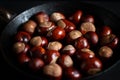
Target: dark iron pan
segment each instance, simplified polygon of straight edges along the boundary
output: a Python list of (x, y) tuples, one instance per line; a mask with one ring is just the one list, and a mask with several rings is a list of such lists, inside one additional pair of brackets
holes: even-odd
[[(62, 1), (58, 1), (60, 2), (54, 2), (46, 3), (42, 5), (37, 6), (27, 10), (18, 15), (10, 21), (3, 31), (1, 35), (0, 45), (1, 51), (3, 55), (4, 58), (11, 67), (22, 74), (24, 74), (32, 79), (33, 77), (33, 80), (38, 79), (40, 80), (41, 79), (43, 80), (41, 76), (37, 75), (34, 74), (25, 69), (23, 69), (18, 65), (14, 59), (11, 51), (12, 43), (12, 39), (11, 39), (13, 35), (17, 32), (18, 27), (29, 19), (33, 15), (40, 11), (43, 11), (49, 14), (50, 14), (56, 11), (62, 12), (66, 15), (68, 16), (74, 12), (79, 9), (84, 10), (82, 11), (86, 13), (84, 14), (90, 14), (95, 15), (96, 18), (97, 16), (97, 21), (98, 21), (104, 25), (110, 25), (113, 31), (116, 35), (120, 35), (119, 31), (120, 29), (120, 18), (111, 12), (105, 9), (95, 5), (83, 2), (73, 2), (67, 1), (69, 2)], [(120, 45), (117, 46), (119, 47), (115, 50), (114, 54), (115, 54), (111, 60), (108, 64), (108, 67), (106, 68), (101, 72), (93, 76), (88, 76), (90, 77), (83, 78), (83, 80), (93, 80), (97, 79), (97, 80), (103, 75), (113, 68), (114, 68), (116, 64), (120, 64), (120, 55), (119, 51), (120, 49)], [(96, 26), (99, 27), (100, 27), (100, 25)]]

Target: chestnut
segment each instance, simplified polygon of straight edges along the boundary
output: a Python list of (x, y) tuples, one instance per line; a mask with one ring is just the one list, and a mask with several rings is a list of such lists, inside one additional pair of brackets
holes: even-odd
[(93, 75), (101, 71), (102, 69), (103, 64), (102, 63), (100, 59), (96, 57), (92, 57), (94, 58), (90, 58), (85, 60), (81, 63), (81, 70), (89, 75)]
[(48, 21), (49, 21), (49, 17), (48, 14), (47, 14), (44, 12), (38, 12), (38, 13), (34, 15), (36, 16), (34, 16), (36, 21), (38, 22), (36, 23), (42, 23)]
[(21, 64), (29, 63), (30, 59), (31, 61), (30, 57), (28, 57), (25, 53), (21, 53), (17, 58), (18, 62)]
[(103, 26), (100, 30), (100, 35), (99, 33), (100, 37), (103, 37), (111, 34), (112, 32), (111, 28), (109, 27), (111, 26)]
[(74, 24), (78, 24), (80, 21), (83, 14), (82, 10), (78, 10), (69, 18)]
[(86, 48), (84, 48), (80, 50), (77, 50), (75, 54), (76, 58), (80, 61), (84, 61), (84, 60), (95, 57), (95, 53), (91, 50)]
[(88, 44), (95, 45), (97, 44), (99, 39), (98, 40), (98, 36), (96, 32), (91, 31), (87, 32), (84, 36), (88, 41), (90, 43)]
[(68, 67), (70, 68), (66, 68), (64, 71), (65, 77), (69, 80), (80, 80), (82, 78), (82, 74), (76, 69), (72, 67)]
[(30, 44), (34, 46), (41, 46), (42, 42), (42, 40), (40, 36), (36, 36), (34, 37), (30, 40)]
[(64, 46), (61, 52), (62, 54), (66, 54), (72, 56), (76, 51), (75, 47), (74, 46), (69, 44), (70, 45), (66, 45), (65, 48)]
[(52, 80), (56, 80), (56, 78), (60, 78), (62, 75), (62, 69), (58, 64), (54, 63), (46, 65), (45, 65), (43, 69), (43, 73), (48, 76), (52, 78)]
[(64, 29), (58, 26), (52, 30), (48, 32), (47, 37), (51, 38), (53, 40), (62, 40), (64, 38), (66, 34)]
[(91, 31), (95, 32), (96, 30), (95, 25), (93, 23), (89, 22), (86, 22), (82, 23), (80, 27), (80, 32), (81, 30), (82, 34), (86, 34), (84, 33)]
[(88, 42), (86, 38), (82, 37), (79, 37), (75, 42), (74, 46), (75, 46), (76, 49), (89, 48), (90, 47)]
[(63, 13), (57, 12), (55, 12), (51, 14), (50, 17), (51, 21), (56, 22), (59, 20), (64, 19), (65, 19), (65, 17)]
[(93, 16), (91, 15), (84, 15), (86, 16), (82, 16), (81, 21), (84, 22), (89, 22), (94, 23), (94, 21), (95, 21)]
[(105, 45), (111, 47), (111, 48), (115, 48), (118, 44), (119, 40), (117, 36), (115, 34), (111, 34), (106, 36), (105, 36), (101, 38), (100, 43), (101, 45)]
[(31, 38), (30, 34), (24, 31), (19, 31), (15, 36), (15, 41), (20, 42), (28, 43)]
[(28, 20), (25, 24), (24, 22), (23, 29), (23, 30), (31, 34), (33, 34), (37, 25), (37, 23), (36, 22), (32, 20)]
[(30, 51), (30, 56), (34, 58), (37, 58), (35, 57), (40, 58), (42, 59), (44, 54), (45, 54), (46, 50), (42, 47), (40, 46), (37, 46), (33, 47)]
[(25, 53), (28, 51), (29, 47), (28, 45), (24, 45), (26, 44), (22, 42), (17, 42), (15, 43), (14, 43), (13, 47), (13, 51), (17, 54), (24, 52)]
[(41, 36), (42, 41), (41, 46), (46, 47), (48, 45), (48, 41), (46, 37)]
[(28, 65), (30, 69), (34, 70), (32, 71), (37, 71), (43, 68), (44, 66), (45, 65), (43, 60), (39, 58), (34, 58), (30, 60)]
[(73, 65), (73, 60), (72, 59), (69, 55), (63, 54), (58, 58), (57, 62), (62, 68), (66, 68), (74, 66)]
[(42, 35), (46, 35), (48, 31), (49, 31), (55, 28), (56, 27), (54, 23), (49, 21), (41, 23), (40, 23), (37, 28), (38, 33), (41, 35), (42, 33)]
[(57, 41), (52, 41), (54, 42), (49, 42), (47, 48), (49, 50), (55, 50), (59, 51), (62, 47), (62, 44), (61, 43)]
[(66, 41), (67, 43), (71, 43), (75, 41), (76, 39), (82, 36), (82, 33), (78, 30), (74, 30), (70, 32), (69, 32), (67, 36), (66, 34)]
[(119, 42), (119, 38), (117, 37), (115, 37), (112, 41), (112, 42), (106, 45), (113, 49), (115, 49), (117, 46)]
[(57, 26), (59, 26), (65, 29), (66, 32), (69, 32), (76, 29), (76, 27), (73, 23), (68, 20), (64, 19), (62, 19), (57, 22)]
[(98, 54), (102, 57), (107, 58), (108, 58), (112, 57), (113, 53), (113, 51), (110, 47), (106, 46), (102, 46), (99, 50)]
[(45, 54), (44, 55), (44, 60), (46, 64), (55, 63), (60, 55), (60, 53), (58, 51), (54, 50), (47, 50)]

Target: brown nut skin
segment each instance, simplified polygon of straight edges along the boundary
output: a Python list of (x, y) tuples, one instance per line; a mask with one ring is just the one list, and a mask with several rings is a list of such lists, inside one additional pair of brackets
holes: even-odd
[(48, 31), (47, 37), (53, 40), (61, 40), (65, 37), (66, 33), (64, 29), (58, 26), (52, 30), (49, 32)]
[(80, 30), (82, 33), (83, 34), (87, 33), (87, 32), (91, 31), (95, 32), (96, 30), (96, 28), (94, 24), (90, 22), (85, 22), (80, 25)]
[(101, 63), (103, 62), (99, 61), (101, 60), (96, 57), (92, 57), (94, 58), (90, 58), (86, 60), (81, 63), (81, 70), (84, 72), (89, 75), (93, 75), (101, 71), (102, 69), (103, 64)]
[(62, 47), (62, 43), (61, 43), (58, 41), (51, 41), (53, 42), (49, 42), (47, 48), (49, 50), (54, 50), (59, 51)]
[(27, 22), (23, 24), (23, 30), (31, 34), (33, 34), (37, 25), (37, 23), (36, 22), (32, 20), (28, 20)]
[(61, 52), (62, 54), (66, 54), (71, 56), (74, 55), (74, 54), (76, 51), (75, 47), (73, 45), (69, 44), (70, 45), (66, 45), (65, 48), (64, 46)]
[(35, 72), (43, 68), (44, 66), (45, 65), (43, 60), (39, 58), (34, 58), (30, 60), (28, 64), (29, 68), (33, 70), (31, 71), (35, 71)]
[(115, 37), (113, 41), (110, 43), (106, 45), (113, 49), (115, 49), (117, 46), (119, 42), (119, 38), (117, 37)]
[(32, 38), (31, 37), (30, 44), (33, 46), (41, 46), (42, 42), (42, 38), (40, 36), (36, 36)]
[(54, 50), (47, 50), (45, 54), (44, 53), (44, 57), (43, 57), (46, 64), (48, 64), (55, 63), (60, 55), (60, 53), (58, 51)]
[(15, 36), (15, 41), (20, 42), (28, 43), (31, 38), (30, 34), (24, 31), (19, 31)]
[(69, 18), (74, 24), (78, 24), (80, 21), (83, 14), (84, 13), (80, 10), (78, 10)]
[(110, 26), (104, 26), (100, 29), (99, 36), (102, 37), (112, 34), (112, 30), (111, 30)]
[(27, 52), (30, 48), (30, 46), (22, 42), (16, 42), (15, 44), (14, 42), (13, 49), (14, 53), (18, 54), (23, 53), (27, 53)]
[(102, 46), (99, 50), (98, 54), (102, 57), (104, 58), (108, 58), (112, 57), (113, 53), (113, 51), (110, 47), (106, 46)]
[(54, 63), (46, 65), (45, 65), (43, 69), (43, 73), (48, 76), (50, 80), (61, 80), (62, 73), (62, 69), (58, 64)]
[(72, 58), (68, 55), (67, 54), (63, 54), (58, 58), (57, 62), (62, 68), (66, 68), (71, 67), (73, 66), (73, 62)]
[(48, 21), (46, 22), (40, 23), (38, 27), (37, 28), (37, 32), (41, 35), (46, 35), (48, 31), (52, 30), (53, 29), (56, 27), (54, 23), (50, 21)]
[(82, 37), (79, 37), (75, 42), (74, 47), (75, 45), (76, 50), (77, 49), (90, 48), (90, 46), (86, 38)]
[(111, 48), (115, 48), (118, 44), (119, 40), (117, 36), (115, 34), (111, 34), (106, 36), (105, 36), (101, 38), (100, 43), (101, 45), (105, 45), (111, 47)]
[(82, 75), (79, 71), (72, 67), (68, 67), (70, 68), (66, 68), (64, 71), (65, 76), (67, 79), (68, 80), (80, 80), (82, 77)]
[(13, 47), (13, 51), (17, 54), (22, 53), (20, 52), (24, 51), (25, 47), (25, 44), (22, 42), (17, 42), (15, 43), (14, 43)]
[(97, 33), (92, 31), (88, 31), (90, 32), (87, 32), (84, 36), (88, 41), (90, 45), (96, 45), (98, 43), (99, 39)]
[(48, 43), (48, 39), (45, 37), (41, 36), (42, 41), (41, 46), (46, 47), (47, 47)]
[(74, 30), (70, 32), (66, 35), (65, 39), (66, 37), (66, 42), (70, 44), (72, 43), (78, 38), (82, 36), (82, 33), (78, 30)]
[(91, 15), (84, 15), (86, 16), (82, 16), (81, 21), (82, 22), (89, 22), (94, 23), (95, 21), (93, 16)]
[(30, 56), (34, 58), (41, 58), (42, 60), (44, 53), (45, 55), (46, 50), (42, 47), (40, 46), (35, 46), (37, 47), (33, 47), (30, 51)]
[(58, 20), (65, 19), (65, 17), (63, 13), (57, 12), (55, 12), (50, 15), (50, 20), (54, 22), (57, 22)]
[(48, 14), (47, 14), (44, 12), (38, 12), (38, 13), (34, 15), (36, 16), (34, 16), (37, 23), (42, 23), (48, 21), (49, 21), (49, 17)]
[(64, 30), (65, 28), (66, 33), (76, 29), (76, 27), (73, 23), (68, 20), (64, 19), (62, 19), (57, 22), (57, 26), (59, 26), (63, 28)]
[(76, 51), (75, 55), (77, 59), (78, 60), (83, 61), (87, 59), (95, 57), (95, 53), (89, 49), (85, 48), (82, 49), (77, 51)]
[(30, 57), (27, 56), (26, 53), (22, 53), (18, 55), (20, 56), (17, 57), (17, 59), (20, 64), (24, 64), (27, 63), (31, 60)]

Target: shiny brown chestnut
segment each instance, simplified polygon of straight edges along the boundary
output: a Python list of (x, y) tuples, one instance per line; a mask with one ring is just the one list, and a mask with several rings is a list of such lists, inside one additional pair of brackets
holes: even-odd
[(75, 55), (77, 59), (77, 60), (82, 61), (83, 61), (87, 59), (95, 57), (95, 53), (91, 50), (86, 48), (83, 48), (83, 49), (76, 51)]
[(31, 60), (29, 56), (26, 55), (26, 53), (21, 53), (17, 58), (18, 62), (21, 64), (29, 63), (30, 59)]
[(112, 30), (111, 30), (110, 26), (103, 26), (100, 30), (99, 34), (100, 32), (99, 36), (100, 34), (100, 37), (102, 37), (112, 34)]
[(23, 52), (25, 48), (25, 44), (21, 42), (17, 42), (15, 43), (14, 43), (13, 47), (13, 51), (18, 54), (22, 52), (22, 50)]
[(75, 45), (76, 50), (77, 49), (90, 48), (90, 46), (86, 38), (82, 37), (79, 37), (75, 42), (74, 47)]
[(89, 75), (93, 75), (101, 71), (102, 69), (103, 64), (102, 63), (99, 58), (95, 57), (91, 58), (88, 58), (90, 59), (84, 60), (81, 64), (81, 70), (88, 74)]
[(33, 34), (35, 31), (35, 27), (36, 29), (37, 23), (36, 22), (32, 20), (28, 20), (25, 24), (24, 22), (23, 29), (23, 30), (31, 34)]
[(41, 36), (42, 41), (41, 46), (46, 47), (47, 47), (48, 43), (48, 39), (45, 37)]
[(67, 79), (70, 80), (80, 80), (82, 78), (82, 74), (76, 69), (72, 67), (68, 67), (70, 68), (66, 68), (64, 71), (64, 73)]
[(18, 31), (16, 35), (15, 36), (15, 41), (20, 42), (28, 43), (31, 38), (30, 34), (24, 31)]
[(117, 36), (115, 34), (111, 34), (106, 36), (105, 36), (101, 38), (100, 43), (101, 45), (105, 45), (111, 47), (111, 48), (115, 48), (118, 44), (119, 40)]
[(75, 47), (73, 45), (69, 44), (70, 45), (66, 45), (65, 48), (64, 46), (61, 52), (62, 54), (66, 54), (72, 56), (76, 51)]
[(91, 31), (95, 32), (96, 30), (96, 28), (94, 24), (90, 22), (85, 22), (81, 24), (80, 29), (80, 30), (82, 33), (83, 34), (87, 33), (87, 32)]
[(73, 42), (78, 38), (82, 36), (82, 33), (78, 30), (73, 30), (67, 34), (66, 37), (66, 42), (68, 43), (72, 43)]
[(36, 16), (34, 16), (37, 23), (42, 23), (48, 21), (49, 21), (49, 17), (48, 14), (47, 14), (44, 12), (38, 12), (38, 13), (34, 15)]
[(110, 47), (106, 46), (102, 46), (99, 50), (98, 53), (101, 57), (106, 58), (108, 58), (112, 57), (113, 53), (113, 51)]
[(42, 47), (40, 46), (35, 46), (37, 47), (33, 47), (30, 51), (30, 56), (34, 58), (41, 58), (42, 60), (44, 53), (45, 55), (46, 50)]
[(48, 32), (47, 37), (51, 38), (53, 40), (62, 40), (64, 38), (66, 34), (64, 29), (58, 26), (52, 30)]
[(45, 65), (43, 69), (43, 73), (48, 76), (50, 80), (61, 80), (62, 73), (62, 69), (58, 64), (54, 63), (46, 65)]
[(57, 22), (58, 20), (65, 19), (65, 17), (63, 13), (57, 12), (53, 12), (50, 16), (50, 20), (54, 22)]
[(41, 46), (42, 42), (42, 40), (40, 36), (34, 36), (36, 37), (32, 37), (30, 41), (30, 44), (33, 46)]
[(57, 26), (59, 26), (65, 29), (66, 32), (69, 32), (76, 29), (76, 27), (71, 21), (64, 19), (60, 19), (62, 20), (57, 21)]
[(60, 53), (58, 51), (54, 50), (47, 50), (45, 54), (44, 53), (44, 57), (43, 57), (46, 64), (48, 64), (55, 63), (60, 55)]
[(80, 21), (83, 14), (82, 10), (77, 10), (72, 16), (71, 15), (69, 19), (75, 24), (78, 24)]
[(90, 45), (96, 45), (97, 44), (99, 39), (97, 33), (92, 31), (88, 31), (90, 32), (87, 32), (84, 36), (88, 41)]
[(68, 55), (67, 54), (63, 54), (58, 58), (57, 62), (62, 68), (66, 68), (71, 67), (73, 66), (73, 62), (72, 58)]
[(30, 49), (29, 45), (26, 44), (22, 42), (16, 42), (15, 44), (14, 42), (13, 49), (14, 53), (18, 54), (23, 53), (28, 53), (26, 52)]
[(43, 60), (39, 58), (34, 58), (30, 60), (28, 64), (29, 68), (33, 70), (31, 71), (37, 71), (43, 68), (44, 66), (45, 65)]
[(54, 23), (50, 21), (46, 21), (48, 22), (44, 22), (40, 23), (37, 27), (37, 30), (40, 35), (43, 34), (41, 35), (46, 35), (48, 31), (49, 31), (55, 28), (56, 27)]
[(62, 43), (61, 43), (58, 41), (51, 41), (53, 42), (49, 42), (47, 48), (49, 50), (54, 50), (59, 51), (62, 47)]
[(86, 16), (82, 16), (81, 21), (82, 22), (89, 22), (94, 23), (95, 20), (94, 19), (93, 15), (84, 15)]

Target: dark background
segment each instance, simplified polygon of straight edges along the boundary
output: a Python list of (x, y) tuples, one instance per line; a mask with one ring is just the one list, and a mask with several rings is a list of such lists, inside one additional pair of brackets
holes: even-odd
[[(7, 1), (3, 0), (5, 1), (0, 1), (0, 7), (2, 7), (10, 10), (17, 14), (18, 14), (34, 6), (42, 4), (49, 1), (54, 1), (52, 0), (28, 0), (21, 1), (11, 0), (5, 0)], [(22, 74), (21, 74), (13, 69), (9, 67), (9, 66), (4, 60), (1, 54), (0, 55), (0, 80), (8, 80), (6, 79), (15, 80), (36, 80), (34, 79), (30, 79), (26, 76)], [(88, 2), (89, 3), (98, 5), (103, 7), (111, 11), (115, 14), (119, 16), (120, 18), (120, 1), (106, 1), (108, 0), (104, 1), (88, 0), (85, 1), (83, 0), (80, 1)], [(120, 80), (120, 63), (118, 64), (111, 70), (106, 73), (103, 73), (105, 74), (101, 76), (101, 77), (93, 79), (94, 80)], [(3, 25), (2, 27), (4, 27)]]

